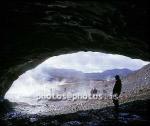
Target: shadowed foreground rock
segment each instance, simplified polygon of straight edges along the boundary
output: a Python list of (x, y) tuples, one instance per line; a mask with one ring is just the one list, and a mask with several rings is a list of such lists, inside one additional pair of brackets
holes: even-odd
[(18, 113), (12, 112), (7, 113), (5, 116), (6, 117), (1, 117), (0, 122), (4, 126), (51, 126), (117, 126), (141, 126), (150, 125), (150, 120), (149, 122), (150, 117), (149, 114), (150, 110), (148, 106), (150, 105), (150, 100), (137, 100), (139, 101), (135, 101), (123, 104), (120, 106), (118, 116), (116, 114), (113, 107), (109, 107), (98, 110), (94, 110), (82, 111), (74, 113), (62, 115), (52, 116), (47, 116), (27, 115), (22, 115)]

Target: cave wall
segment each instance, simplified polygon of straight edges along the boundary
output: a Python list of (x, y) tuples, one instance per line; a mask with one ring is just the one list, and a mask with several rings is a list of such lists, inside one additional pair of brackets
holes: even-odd
[(38, 64), (51, 56), (79, 51), (97, 51), (109, 53), (120, 54), (149, 61), (150, 59), (149, 51), (148, 20), (148, 2), (145, 0), (139, 2), (135, 0), (111, 1), (107, 0), (95, 1), (53, 1), (50, 2), (45, 0), (44, 1), (36, 0), (32, 1), (26, 0), (7, 0), (2, 4), (4, 8), (2, 16), (2, 26), (1, 30), (2, 38), (0, 49), (0, 95), (4, 95), (14, 80), (22, 73), (29, 69), (33, 68)]

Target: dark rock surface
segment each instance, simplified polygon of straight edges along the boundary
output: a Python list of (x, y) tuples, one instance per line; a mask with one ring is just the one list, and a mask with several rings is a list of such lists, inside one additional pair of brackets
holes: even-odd
[(2, 126), (36, 126), (117, 126), (146, 126), (150, 125), (150, 120), (149, 122), (150, 116), (150, 111), (149, 107), (150, 103), (150, 100), (137, 100), (139, 101), (135, 101), (127, 103), (120, 105), (118, 114), (114, 111), (114, 107), (108, 107), (98, 110), (94, 110), (82, 111), (74, 113), (62, 115), (53, 116), (49, 116), (29, 115), (23, 115), (19, 113), (16, 113), (12, 111), (9, 112), (4, 116), (0, 118), (0, 123), (4, 125)]
[[(7, 99), (3, 99), (3, 97), (0, 97), (0, 115), (4, 115), (3, 114), (3, 113), (8, 112), (11, 110), (12, 110), (12, 105)], [(0, 116), (0, 117), (1, 117), (2, 116)]]

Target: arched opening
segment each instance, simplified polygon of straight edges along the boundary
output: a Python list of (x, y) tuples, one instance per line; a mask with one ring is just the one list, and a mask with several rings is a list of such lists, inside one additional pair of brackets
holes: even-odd
[[(147, 91), (150, 87), (149, 83), (150, 79), (148, 76), (149, 70), (149, 62), (146, 62), (139, 59), (132, 59), (132, 58), (116, 54), (107, 54), (105, 53), (88, 51), (88, 52), (81, 51), (75, 53), (67, 54), (51, 57), (46, 60), (34, 68), (27, 71), (18, 77), (18, 79), (14, 81), (12, 85), (5, 95), (5, 98), (11, 101), (17, 103), (16, 110), (22, 112), (32, 114), (53, 114), (68, 113), (77, 111), (82, 110), (95, 108), (95, 109), (109, 105), (109, 103), (112, 93), (112, 89), (114, 85), (114, 79), (115, 75), (119, 75), (121, 77), (123, 85), (122, 96), (127, 96), (128, 98)], [(95, 97), (90, 97), (94, 94), (98, 94), (98, 99), (95, 99)], [(108, 98), (102, 103), (104, 96)], [(99, 104), (99, 106), (96, 105)]]
[[(57, 55), (79, 51), (96, 51), (117, 54), (150, 61), (148, 26), (149, 13), (148, 0), (144, 1), (130, 0), (117, 1), (102, 0), (98, 1), (92, 0), (81, 1), (69, 0), (62, 1), (40, 0), (8, 0), (2, 2), (3, 8), (1, 33), (3, 38), (1, 43), (0, 56), (0, 124), (3, 126), (9, 125), (14, 126), (38, 126), (82, 126), (97, 126), (101, 125), (105, 126), (112, 125), (114, 126), (119, 125), (149, 125), (149, 119), (150, 90), (149, 92), (150, 78), (150, 64), (138, 66), (136, 60), (129, 58), (124, 58), (127, 60), (122, 60), (116, 61), (114, 66), (108, 69), (100, 69), (96, 66), (101, 63), (96, 56), (89, 57), (89, 53), (87, 60), (81, 54), (77, 56), (81, 65), (72, 64), (74, 60), (66, 60), (74, 67), (67, 67), (62, 63), (53, 62), (54, 69), (44, 66), (45, 69), (39, 70), (37, 69), (45, 59)], [(51, 92), (62, 95), (65, 92), (71, 95), (76, 93), (85, 94), (100, 94), (106, 96), (110, 96), (112, 92), (112, 88), (115, 80), (112, 70), (117, 69), (117, 74), (121, 75), (120, 70), (125, 69), (125, 74), (128, 70), (129, 74), (125, 76), (120, 76), (123, 84), (123, 87), (119, 101), (126, 104), (119, 104), (119, 111), (118, 118), (113, 119), (118, 112), (114, 113), (114, 106), (108, 105), (114, 105), (112, 99), (102, 99), (98, 100), (92, 99), (78, 100), (75, 95), (74, 100), (49, 99)], [(11, 104), (14, 105), (15, 111), (11, 108)], [(103, 63), (109, 67), (108, 61)], [(48, 115), (50, 114), (60, 114), (56, 116)], [(109, 73), (113, 76), (104, 76)], [(123, 67), (117, 67), (115, 66), (126, 65)], [(77, 111), (87, 109), (89, 111)], [(94, 61), (91, 64), (87, 61)], [(67, 114), (74, 111), (76, 113)], [(59, 68), (60, 64), (64, 66)], [(49, 114), (44, 117), (43, 114)], [(105, 59), (110, 56), (106, 55)], [(123, 65), (121, 61), (125, 62)], [(105, 106), (105, 108), (98, 109)], [(93, 57), (96, 57), (95, 61)], [(11, 101), (10, 103), (7, 99)]]

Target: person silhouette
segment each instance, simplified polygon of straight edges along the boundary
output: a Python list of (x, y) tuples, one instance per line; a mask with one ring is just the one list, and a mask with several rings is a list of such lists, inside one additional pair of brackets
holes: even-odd
[(96, 88), (92, 88), (91, 92), (89, 93), (91, 93), (91, 97), (92, 97), (98, 93), (96, 92), (98, 92)]
[(120, 75), (116, 75), (115, 77), (116, 81), (113, 89), (113, 98), (112, 99), (115, 106), (115, 111), (118, 112), (119, 102), (119, 96), (121, 92), (122, 85), (121, 80), (119, 76)]

